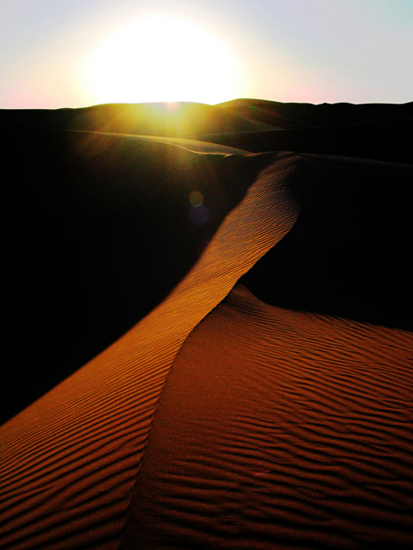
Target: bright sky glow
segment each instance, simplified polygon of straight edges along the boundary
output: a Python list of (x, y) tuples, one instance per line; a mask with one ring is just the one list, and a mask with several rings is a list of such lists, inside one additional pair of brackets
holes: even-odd
[(126, 0), (0, 0), (0, 108), (49, 108), (86, 106), (106, 102), (187, 101), (214, 103), (244, 97), (315, 103), (344, 101), (356, 103), (388, 102), (401, 103), (413, 100), (413, 2), (409, 0), (153, 0), (146, 2)]
[(231, 97), (235, 97), (240, 87), (241, 73), (237, 57), (232, 55), (225, 41), (212, 32), (193, 21), (169, 15), (156, 14), (138, 19), (132, 23), (122, 26), (113, 33), (105, 37), (86, 58), (84, 76), (87, 92), (100, 103), (113, 102), (129, 102), (186, 101), (194, 101), (205, 103), (217, 103)]

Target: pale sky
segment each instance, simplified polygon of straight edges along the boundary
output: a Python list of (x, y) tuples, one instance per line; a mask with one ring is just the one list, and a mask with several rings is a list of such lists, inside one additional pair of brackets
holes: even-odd
[(256, 98), (287, 102), (401, 103), (413, 100), (413, 0), (73, 0), (0, 0), (0, 108), (44, 108), (79, 107), (111, 102), (136, 103), (155, 101), (191, 101), (211, 104), (238, 98)]

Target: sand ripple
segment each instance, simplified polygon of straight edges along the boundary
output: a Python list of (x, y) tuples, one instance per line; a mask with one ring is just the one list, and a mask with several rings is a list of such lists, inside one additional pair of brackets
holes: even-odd
[[(133, 329), (104, 352), (1, 428), (1, 454), (0, 515), (2, 526), (0, 547), (10, 549), (117, 548), (130, 496), (157, 401), (172, 361), (188, 334), (228, 293), (237, 279), (290, 230), (298, 214), (298, 208), (288, 194), (288, 178), (292, 177), (297, 159), (287, 154), (262, 172), (242, 203), (226, 219), (196, 266), (168, 298)], [(238, 156), (238, 166), (245, 166), (245, 161)]]
[(262, 304), (243, 287), (238, 287), (191, 334), (177, 356), (159, 402), (142, 468), (135, 489), (123, 548), (408, 548), (412, 541), (413, 479), (413, 462), (411, 450), (413, 412), (412, 401), (412, 357), (413, 335), (407, 332), (306, 313), (297, 313)]

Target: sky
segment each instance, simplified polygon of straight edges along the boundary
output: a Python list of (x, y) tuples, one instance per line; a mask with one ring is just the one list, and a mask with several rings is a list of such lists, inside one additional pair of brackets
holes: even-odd
[(0, 0), (0, 108), (44, 108), (81, 107), (105, 103), (136, 103), (166, 101), (190, 101), (213, 104), (239, 98), (257, 98), (283, 102), (332, 103), (340, 102), (363, 103), (403, 103), (413, 100), (413, 0), (150, 0)]

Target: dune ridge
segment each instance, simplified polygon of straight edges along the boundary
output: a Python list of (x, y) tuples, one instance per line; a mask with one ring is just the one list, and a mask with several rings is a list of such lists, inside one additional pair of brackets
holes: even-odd
[(133, 497), (121, 549), (212, 548), (248, 548), (260, 550), (278, 548), (409, 548), (412, 542), (413, 480), (413, 461), (411, 450), (413, 411), (411, 400), (413, 335), (405, 331), (354, 322), (334, 317), (289, 311), (262, 303), (243, 286), (238, 286), (192, 332), (176, 356), (160, 398)]
[(52, 111), (0, 111), (0, 122), (7, 138), (0, 151), (0, 159), (6, 178), (4, 211), (10, 238), (5, 240), (7, 344), (11, 380), (2, 378), (2, 419), (10, 419), (0, 429), (0, 547), (7, 549), (104, 549), (283, 548), (404, 549), (412, 546), (412, 341), (411, 268), (409, 258), (413, 234), (410, 193), (412, 155), (406, 133), (410, 130), (413, 105), (326, 105), (286, 104), (246, 99), (219, 105), (110, 105)]
[(292, 155), (281, 155), (272, 165), (263, 170), (243, 201), (227, 218), (195, 267), (167, 299), (123, 337), (69, 378), (1, 427), (1, 519), (3, 527), (0, 542), (4, 549), (47, 548), (117, 548), (120, 530), (126, 518), (125, 514), (158, 397), (173, 359), (189, 332), (229, 292), (236, 280), (256, 262), (258, 258), (283, 237), (293, 224), (298, 214), (298, 206), (289, 192), (288, 180), (293, 178), (297, 159)]
[(258, 262), (242, 279), (243, 284), (266, 303), (295, 310), (316, 312), (406, 330), (413, 330), (413, 295), (410, 288), (413, 277), (413, 267), (407, 259), (406, 252), (413, 242), (413, 224), (410, 199), (413, 168), (409, 165), (324, 155), (301, 154), (301, 178), (295, 191), (302, 204), (299, 219), (287, 236)]
[[(261, 169), (271, 162), (273, 154), (249, 155), (218, 145), (207, 144), (201, 152), (188, 151), (188, 141), (170, 138), (150, 138), (88, 132), (27, 130), (10, 132), (0, 152), (0, 161), (9, 178), (5, 190), (5, 224), (13, 238), (5, 241), (5, 285), (9, 290), (5, 313), (8, 319), (5, 336), (11, 347), (20, 349), (19, 367), (11, 371), (0, 388), (0, 424), (10, 418), (105, 349), (159, 304), (190, 270), (229, 211), (239, 203)], [(202, 208), (191, 207), (191, 192), (199, 193)], [(32, 327), (25, 332), (23, 347), (19, 330), (25, 325)], [(204, 144), (191, 140), (192, 149), (202, 149)], [(26, 383), (21, 385), (20, 375), (23, 371)]]
[(0, 122), (5, 131), (27, 131), (34, 128), (88, 131), (175, 137), (204, 140), (254, 152), (273, 151), (293, 151), (301, 153), (313, 153), (343, 155), (411, 164), (412, 158), (409, 144), (405, 137), (411, 127), (413, 119), (413, 102), (402, 104), (354, 104), (344, 103), (315, 105), (302, 103), (285, 103), (253, 99), (240, 99), (212, 106), (193, 103), (184, 103), (171, 106), (167, 104), (108, 104), (76, 109), (38, 110), (0, 110)]

